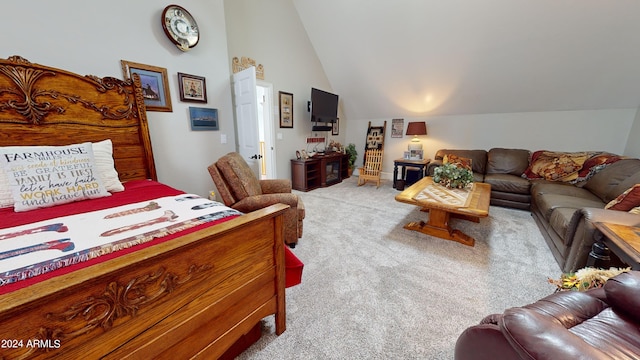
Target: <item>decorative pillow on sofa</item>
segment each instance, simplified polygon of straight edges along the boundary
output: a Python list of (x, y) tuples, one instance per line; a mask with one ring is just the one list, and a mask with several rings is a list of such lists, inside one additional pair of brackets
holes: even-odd
[(0, 165), (6, 174), (13, 196), (15, 211), (24, 211), (87, 199), (109, 196), (110, 194), (105, 188), (95, 167), (91, 142), (66, 146), (8, 147), (0, 148)]
[[(114, 192), (124, 191), (124, 187), (120, 181), (118, 174), (115, 168), (113, 157), (112, 141), (108, 139), (103, 141), (92, 143), (92, 148), (94, 157), (95, 165), (105, 187), (107, 191)], [(0, 208), (11, 207), (14, 205), (14, 201), (11, 189), (9, 186), (9, 179), (0, 165)], [(39, 146), (28, 147), (37, 150)], [(0, 153), (2, 153), (4, 148), (0, 148)]]
[(637, 207), (640, 207), (640, 184), (637, 184), (632, 187), (621, 194), (615, 199), (609, 202), (605, 207), (605, 209), (617, 210), (622, 211), (629, 211)]
[(523, 176), (529, 179), (533, 179), (542, 178), (551, 181), (556, 181), (569, 182), (576, 179), (585, 162), (592, 154), (585, 152), (577, 152), (573, 153), (565, 152), (537, 151), (532, 154), (530, 163)]
[(446, 154), (443, 158), (443, 164), (451, 163), (456, 165), (456, 166), (470, 170), (472, 170), (472, 159), (470, 158), (461, 157), (457, 155), (451, 154)]

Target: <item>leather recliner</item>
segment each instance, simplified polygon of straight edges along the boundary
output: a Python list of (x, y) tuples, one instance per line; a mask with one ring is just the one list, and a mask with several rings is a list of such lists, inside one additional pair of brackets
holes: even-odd
[(532, 359), (542, 360), (575, 359), (640, 359), (640, 271), (632, 271), (617, 276), (608, 280), (604, 287), (583, 292), (570, 291), (554, 293), (530, 305), (508, 309), (502, 314), (495, 314), (485, 317), (480, 324), (468, 328), (458, 338), (455, 349), (455, 360)]

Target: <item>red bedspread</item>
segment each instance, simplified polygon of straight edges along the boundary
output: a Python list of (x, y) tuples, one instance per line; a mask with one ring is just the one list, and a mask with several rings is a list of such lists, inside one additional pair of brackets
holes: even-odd
[(171, 196), (185, 193), (184, 192), (154, 181), (144, 180), (135, 180), (124, 183), (125, 191), (112, 193), (112, 196), (64, 204), (32, 211), (22, 212), (14, 212), (12, 208), (4, 208), (0, 209), (0, 229), (12, 227), (55, 218), (66, 215), (71, 215), (110, 208), (130, 203), (145, 201), (164, 196)]
[[(0, 209), (0, 229), (4, 229), (59, 217), (106, 209), (132, 203), (146, 201), (166, 196), (173, 196), (185, 193), (158, 182), (143, 180), (125, 182), (125, 191), (116, 193), (108, 197), (77, 202), (32, 211), (15, 213), (12, 208)], [(139, 245), (101, 256), (81, 263), (70, 265), (30, 278), (0, 286), (0, 295), (53, 277), (72, 272), (78, 269), (121, 256), (198, 230), (233, 218), (233, 216), (196, 226), (175, 234), (170, 234)]]

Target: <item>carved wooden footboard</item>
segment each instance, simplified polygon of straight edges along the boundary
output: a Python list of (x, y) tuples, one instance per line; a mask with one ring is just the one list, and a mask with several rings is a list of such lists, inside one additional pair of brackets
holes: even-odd
[(261, 319), (274, 313), (276, 317), (276, 332), (280, 335), (285, 329), (283, 214), (287, 206), (275, 205), (201, 231), (103, 263), (46, 281), (2, 296), (0, 307), (0, 339), (4, 340), (0, 351), (3, 359), (46, 358), (62, 354), (69, 358), (106, 358), (121, 359), (180, 358), (201, 357), (205, 359), (217, 358), (242, 335), (248, 331)]

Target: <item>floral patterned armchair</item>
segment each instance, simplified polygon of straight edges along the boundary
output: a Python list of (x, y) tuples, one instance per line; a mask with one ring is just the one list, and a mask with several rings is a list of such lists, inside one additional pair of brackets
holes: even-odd
[(305, 214), (304, 205), (301, 199), (295, 194), (291, 193), (291, 181), (287, 179), (275, 179), (261, 180), (257, 179), (253, 172), (241, 155), (232, 151), (207, 168), (220, 196), (225, 204), (241, 212), (249, 212), (275, 204), (282, 203), (290, 206), (285, 215), (284, 239), (286, 244), (293, 249), (302, 235)]

